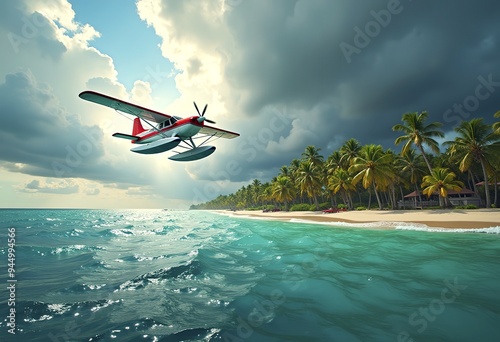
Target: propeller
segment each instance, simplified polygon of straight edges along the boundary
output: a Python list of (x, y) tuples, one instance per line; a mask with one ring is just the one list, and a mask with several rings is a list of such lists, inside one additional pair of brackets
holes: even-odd
[(204, 117), (208, 104), (206, 105), (201, 113), (200, 112), (198, 108), (198, 107), (195, 102), (193, 102), (197, 112), (199, 116), (198, 121), (199, 122), (206, 121), (210, 123), (214, 124), (216, 123), (212, 120), (208, 119)]

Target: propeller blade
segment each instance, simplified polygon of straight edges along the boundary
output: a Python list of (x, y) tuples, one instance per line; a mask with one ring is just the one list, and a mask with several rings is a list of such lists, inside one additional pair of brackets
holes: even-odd
[[(197, 112), (199, 116), (198, 122), (206, 121), (210, 123), (215, 124), (215, 121), (207, 119), (204, 116), (208, 106), (208, 104), (206, 104), (202, 112), (200, 113), (199, 109), (195, 102), (193, 102)], [(200, 118), (204, 118), (202, 119), (204, 120), (200, 120)]]
[(200, 112), (195, 102), (193, 102), (197, 112), (199, 116), (203, 116), (200, 114)]

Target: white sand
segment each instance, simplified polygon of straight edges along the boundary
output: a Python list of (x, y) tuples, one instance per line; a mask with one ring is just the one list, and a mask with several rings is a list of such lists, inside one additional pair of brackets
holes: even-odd
[(469, 210), (452, 209), (448, 210), (390, 210), (384, 211), (374, 210), (350, 211), (327, 214), (320, 212), (272, 212), (264, 213), (261, 211), (218, 211), (225, 213), (272, 219), (284, 220), (288, 221), (293, 219), (323, 222), (372, 223), (381, 223), (380, 226), (394, 227), (394, 223), (402, 222), (406, 224), (423, 224), (430, 227), (451, 228), (487, 228), (500, 226), (500, 209), (481, 209)]

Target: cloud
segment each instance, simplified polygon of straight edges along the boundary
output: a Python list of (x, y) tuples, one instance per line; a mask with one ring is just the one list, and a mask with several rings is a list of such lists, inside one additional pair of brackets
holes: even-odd
[(54, 180), (42, 183), (40, 180), (35, 179), (30, 182), (20, 189), (20, 191), (31, 193), (37, 193), (60, 194), (73, 194), (78, 193), (80, 188), (78, 184), (73, 181), (69, 180)]
[(100, 189), (96, 188), (89, 188), (85, 190), (85, 194), (91, 196), (96, 196), (100, 194)]
[[(500, 23), (494, 16), (500, 5), (488, 0), (457, 6), (452, 0), (433, 3), (397, 1), (375, 1), (363, 3), (343, 3), (328, 1), (242, 1), (235, 3), (224, 1), (207, 1), (203, 7), (195, 7), (193, 2), (139, 0), (138, 5), (140, 16), (154, 27), (163, 40), (162, 51), (182, 72), (175, 78), (183, 99), (201, 96), (214, 101), (215, 113), (211, 115), (222, 127), (226, 126), (242, 133), (238, 141), (225, 142), (207, 163), (207, 168), (187, 167), (195, 178), (214, 181), (227, 174), (232, 181), (249, 180), (259, 175), (269, 178), (280, 166), (298, 157), (307, 145), (313, 144), (322, 149), (322, 153), (326, 156), (352, 136), (364, 143), (378, 143), (395, 150), (394, 141), (397, 134), (390, 128), (401, 121), (402, 113), (427, 110), (430, 114), (429, 121), (443, 121), (445, 131), (451, 131), (459, 113), (446, 117), (443, 113), (457, 101), (461, 101), (474, 91), (478, 77), (492, 74), (495, 82), (500, 81), (500, 62), (492, 56), (499, 55)], [(491, 116), (500, 106), (499, 102), (491, 96), (479, 104), (469, 116)], [(285, 108), (288, 121), (280, 131), (268, 131), (272, 114), (268, 108)], [(341, 43), (352, 45), (358, 50), (347, 57)], [(232, 162), (241, 167), (241, 171), (231, 175), (226, 169)]]
[[(432, 121), (442, 121), (448, 137), (459, 120), (483, 115), (488, 123), (500, 106), (497, 94), (500, 83), (500, 23), (496, 17), (500, 4), (485, 0), (456, 5), (452, 0), (434, 2), (383, 0), (360, 3), (322, 0), (242, 1), (218, 0), (207, 1), (137, 0), (138, 15), (162, 38), (161, 51), (174, 65), (175, 81), (180, 96), (166, 108), (158, 108), (159, 100), (154, 96), (159, 78), (169, 77), (159, 65), (148, 74), (149, 79), (137, 80), (130, 92), (118, 81), (113, 59), (89, 45), (101, 34), (87, 23), (79, 23), (69, 2), (62, 0), (6, 2), (0, 13), (0, 39), (2, 50), (0, 69), (0, 143), (8, 148), (0, 149), (0, 165), (6, 172), (27, 175), (22, 187), (27, 192), (51, 187), (43, 178), (59, 177), (69, 189), (73, 183), (79, 185), (79, 191), (99, 199), (114, 193), (151, 203), (169, 199), (179, 202), (213, 198), (220, 193), (231, 191), (254, 178), (266, 180), (275, 175), (280, 167), (299, 157), (307, 145), (317, 145), (326, 156), (348, 139), (354, 137), (362, 143), (377, 143), (398, 150), (394, 143), (397, 134), (391, 130), (405, 112), (428, 110)], [(130, 133), (130, 120), (117, 116), (112, 110), (80, 100), (76, 95), (84, 89), (91, 89), (180, 116), (194, 115), (193, 100), (201, 106), (208, 102), (207, 117), (216, 121), (219, 127), (241, 133), (239, 139), (215, 141), (217, 151), (207, 159), (187, 164), (172, 163), (164, 156), (142, 156), (128, 152), (128, 142), (110, 137), (115, 132)], [(356, 49), (348, 57), (342, 47), (347, 43)], [(91, 182), (83, 186), (79, 179)]]
[(94, 168), (98, 166), (103, 155), (102, 133), (97, 126), (88, 126), (81, 123), (77, 117), (65, 111), (47, 84), (39, 84), (30, 71), (6, 74), (5, 81), (0, 86), (0, 112), (2, 113), (0, 129), (0, 143), (10, 148), (1, 149), (0, 158), (11, 163), (20, 163), (24, 165), (22, 172), (27, 174), (52, 177), (56, 176), (61, 177), (89, 176)]

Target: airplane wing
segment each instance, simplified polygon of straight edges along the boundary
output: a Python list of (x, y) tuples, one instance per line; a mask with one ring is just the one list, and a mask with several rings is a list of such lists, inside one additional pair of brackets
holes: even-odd
[(228, 131), (214, 127), (204, 125), (199, 132), (200, 133), (209, 135), (213, 135), (222, 138), (231, 139), (240, 136), (240, 134), (234, 132)]
[(142, 119), (149, 121), (158, 123), (166, 120), (172, 116), (165, 114), (149, 109), (114, 98), (97, 92), (91, 91), (85, 91), (81, 93), (80, 92), (79, 97), (85, 100), (106, 106), (127, 114), (133, 115)]

